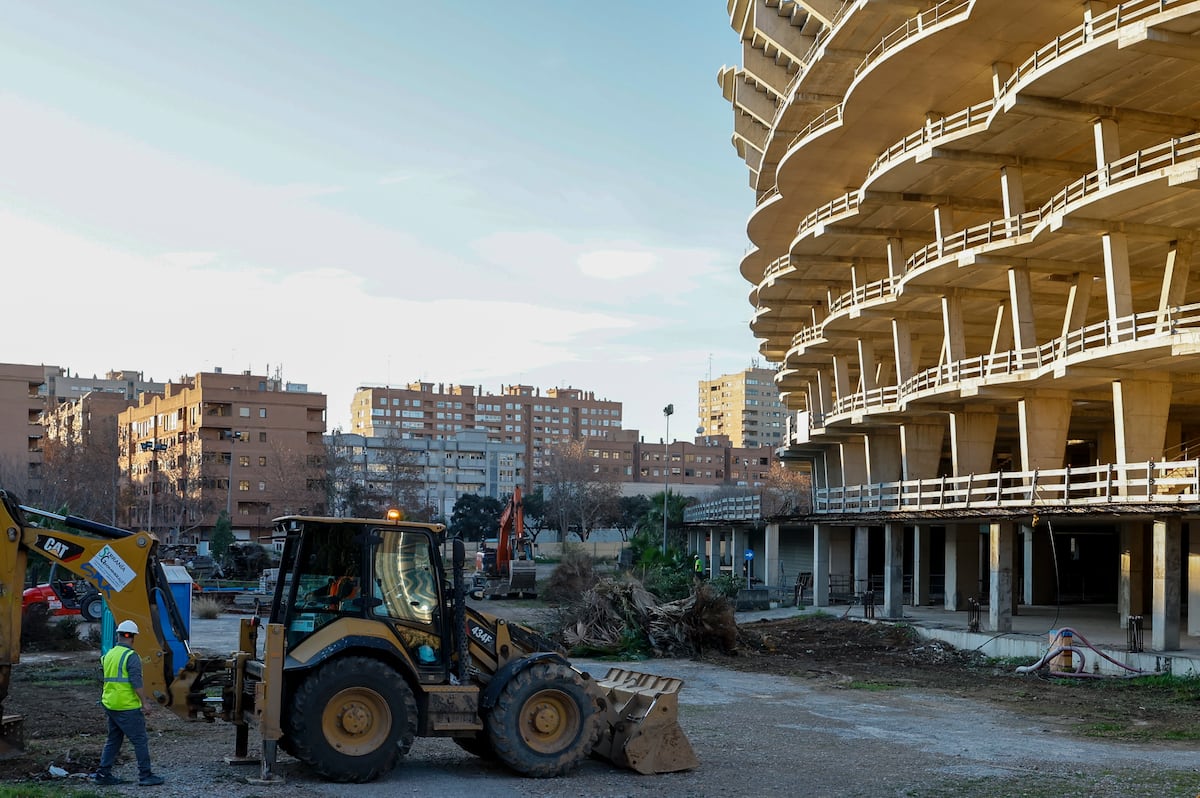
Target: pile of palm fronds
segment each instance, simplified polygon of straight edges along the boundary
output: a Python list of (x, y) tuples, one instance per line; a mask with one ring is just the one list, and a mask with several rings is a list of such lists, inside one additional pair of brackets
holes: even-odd
[(686, 656), (708, 649), (733, 650), (736, 643), (736, 626), (731, 603), (704, 582), (689, 597), (662, 605), (635, 580), (602, 579), (566, 613), (562, 637), (567, 647), (576, 654)]

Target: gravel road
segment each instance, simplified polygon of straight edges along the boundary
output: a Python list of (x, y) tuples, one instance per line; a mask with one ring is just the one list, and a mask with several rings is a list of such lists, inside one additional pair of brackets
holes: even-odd
[[(269, 786), (246, 784), (245, 777), (258, 775), (258, 766), (226, 765), (221, 758), (233, 750), (233, 728), (224, 724), (185, 723), (164, 710), (151, 716), (152, 751), (156, 768), (169, 781), (151, 791), (131, 785), (104, 789), (104, 794), (193, 798), (200, 790), (212, 796), (243, 798), (345, 796), (380, 798), (407, 795), (469, 796), (475, 798), (522, 796), (785, 796), (919, 796), (923, 798), (986, 796), (1056, 797), (1064, 793), (1107, 798), (1192, 798), (1200, 793), (1200, 760), (1192, 743), (1133, 745), (1068, 736), (1065, 720), (1020, 715), (971, 698), (907, 688), (884, 690), (849, 689), (810, 678), (729, 670), (718, 665), (682, 660), (625, 663), (623, 667), (682, 678), (680, 721), (700, 760), (698, 770), (647, 777), (589, 760), (570, 776), (552, 780), (525, 779), (495, 763), (476, 759), (445, 739), (417, 739), (406, 761), (384, 779), (368, 785), (331, 785), (317, 780), (296, 762), (281, 754), (279, 771), (287, 783)], [(197, 621), (192, 631), (196, 646), (225, 654), (236, 637), (237, 619)], [(68, 744), (94, 760), (103, 741), (91, 735)], [(614, 664), (575, 660), (576, 665), (599, 675)], [(55, 758), (69, 771), (72, 752), (69, 747)], [(118, 772), (130, 777), (134, 765), (126, 760)], [(27, 658), (21, 667), (38, 667), (37, 658)]]
[[(231, 728), (222, 725), (198, 727), (166, 718), (153, 725), (159, 731), (153, 744), (157, 766), (170, 782), (153, 794), (178, 798), (194, 796), (197, 784), (212, 784), (221, 796), (358, 796), (368, 798), (432, 794), (478, 798), (518, 796), (715, 796), (800, 794), (806, 796), (1051, 796), (1065, 788), (1075, 795), (1138, 797), (1195, 796), (1200, 789), (1200, 761), (1191, 747), (1141, 747), (1070, 738), (1044, 719), (1023, 718), (968, 699), (897, 691), (874, 692), (827, 688), (799, 678), (738, 672), (690, 661), (629, 662), (628, 667), (684, 678), (680, 717), (702, 764), (696, 771), (650, 777), (615, 769), (600, 761), (588, 761), (572, 775), (554, 780), (522, 779), (496, 764), (475, 759), (445, 739), (417, 740), (408, 758), (391, 775), (373, 784), (348, 786), (321, 783), (285, 756), (279, 769), (288, 784), (275, 788), (238, 783), (243, 774), (257, 775), (257, 768), (224, 765), (218, 758), (232, 747)], [(601, 674), (611, 664), (579, 661), (581, 667)], [(137, 787), (118, 787), (115, 792), (144, 795)]]

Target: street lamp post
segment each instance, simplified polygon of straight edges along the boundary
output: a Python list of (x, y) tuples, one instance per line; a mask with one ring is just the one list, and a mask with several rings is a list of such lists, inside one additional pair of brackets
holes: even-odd
[(167, 445), (156, 440), (140, 442), (141, 451), (148, 451), (152, 453), (151, 468), (151, 474), (149, 488), (149, 503), (147, 527), (150, 534), (154, 534), (154, 511), (155, 489), (157, 478), (157, 463), (158, 453), (167, 450)]
[(668, 404), (663, 410), (666, 423), (664, 442), (664, 485), (662, 553), (666, 556), (667, 546), (668, 508), (669, 476), (669, 420), (674, 411), (673, 404)]
[(227, 489), (227, 504), (226, 513), (232, 524), (232, 492), (233, 474), (234, 452), (234, 442), (241, 440), (245, 437), (241, 431), (228, 431), (227, 436), (230, 442), (229, 478)]

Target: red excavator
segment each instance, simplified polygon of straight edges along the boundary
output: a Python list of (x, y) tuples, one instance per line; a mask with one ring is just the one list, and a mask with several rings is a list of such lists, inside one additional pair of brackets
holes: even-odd
[(476, 555), (476, 569), (472, 577), (471, 594), (476, 599), (493, 598), (536, 597), (536, 567), (533, 554), (532, 542), (526, 537), (525, 532), (521, 488), (517, 486), (500, 518), (498, 538), (483, 541)]

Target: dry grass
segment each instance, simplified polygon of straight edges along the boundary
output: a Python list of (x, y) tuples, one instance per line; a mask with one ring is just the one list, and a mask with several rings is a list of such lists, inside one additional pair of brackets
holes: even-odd
[(216, 600), (211, 598), (199, 598), (194, 600), (192, 605), (193, 615), (198, 618), (205, 619), (214, 619), (218, 618), (223, 610), (222, 604)]

